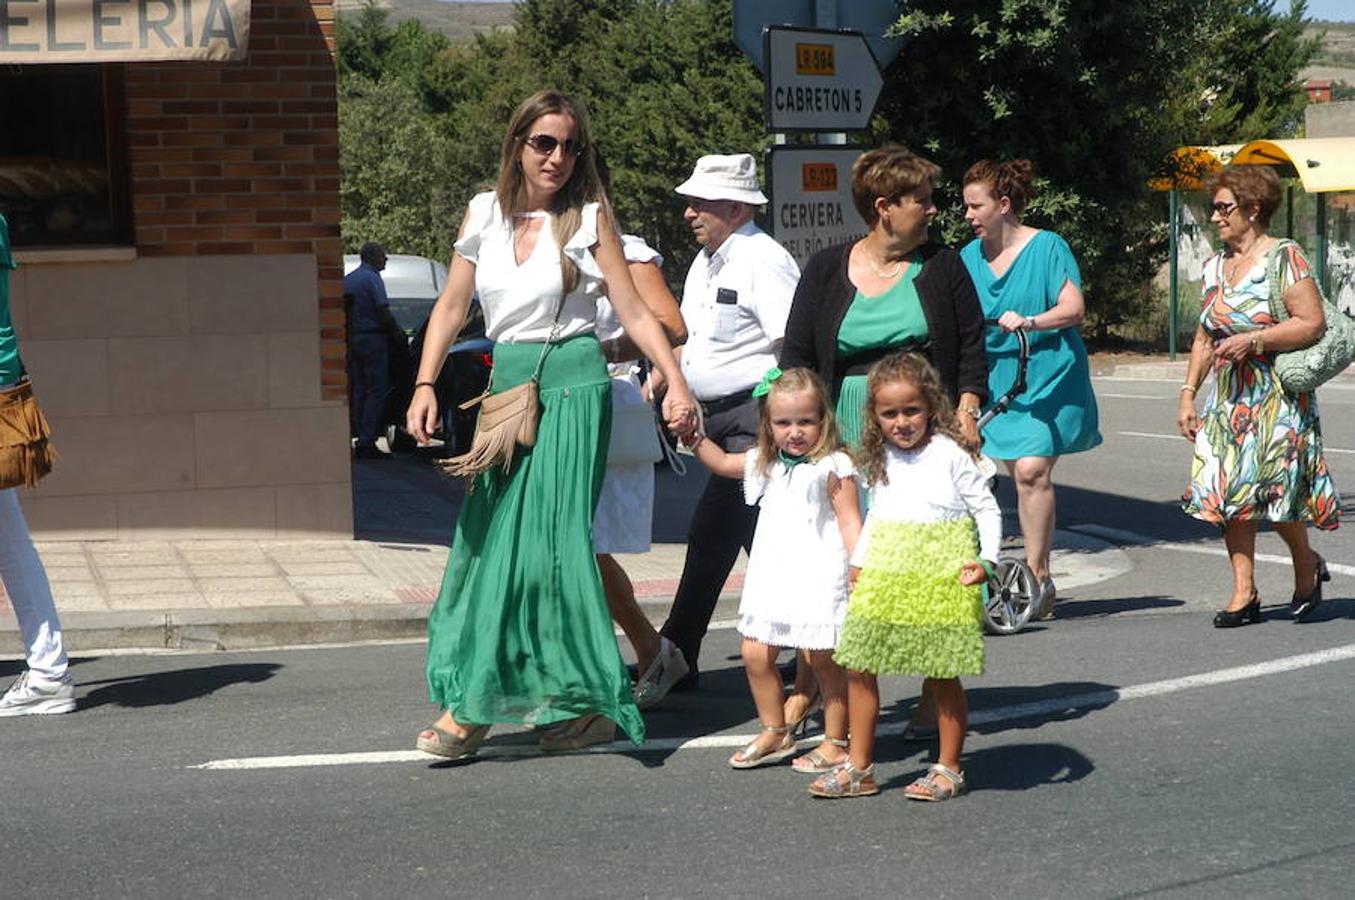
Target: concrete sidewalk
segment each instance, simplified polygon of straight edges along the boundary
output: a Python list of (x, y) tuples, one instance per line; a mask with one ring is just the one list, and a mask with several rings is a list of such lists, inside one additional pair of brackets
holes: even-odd
[[(1094, 377), (1111, 377), (1135, 380), (1168, 381), (1182, 381), (1186, 375), (1190, 348), (1187, 344), (1177, 356), (1177, 360), (1171, 361), (1164, 355), (1157, 357), (1146, 357), (1134, 356), (1132, 362), (1117, 362), (1115, 354), (1094, 354)], [(1355, 385), (1355, 366), (1352, 366), (1332, 379), (1331, 384)]]

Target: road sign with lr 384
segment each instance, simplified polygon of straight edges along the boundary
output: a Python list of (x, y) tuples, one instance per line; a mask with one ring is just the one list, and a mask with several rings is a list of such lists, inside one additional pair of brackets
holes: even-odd
[(809, 131), (828, 132), (864, 129), (868, 125), (883, 85), (883, 78), (866, 41), (860, 33), (776, 27), (768, 27), (764, 33), (766, 69), (766, 124), (773, 131)]

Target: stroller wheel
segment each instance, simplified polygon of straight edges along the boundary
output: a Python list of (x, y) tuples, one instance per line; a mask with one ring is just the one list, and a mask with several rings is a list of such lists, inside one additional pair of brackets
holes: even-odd
[(1039, 600), (1039, 587), (1029, 567), (1019, 559), (1005, 558), (997, 562), (994, 576), (987, 585), (987, 598), (984, 611), (984, 627), (989, 634), (1002, 635), (1017, 633), (1025, 627), (1034, 612), (1033, 604)]

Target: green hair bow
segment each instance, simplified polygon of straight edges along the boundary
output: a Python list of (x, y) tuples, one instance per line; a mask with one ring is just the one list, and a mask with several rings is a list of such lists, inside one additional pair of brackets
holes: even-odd
[(761, 398), (766, 396), (770, 392), (772, 384), (780, 378), (783, 373), (781, 369), (774, 367), (766, 372), (761, 380), (752, 390), (752, 397), (757, 398)]

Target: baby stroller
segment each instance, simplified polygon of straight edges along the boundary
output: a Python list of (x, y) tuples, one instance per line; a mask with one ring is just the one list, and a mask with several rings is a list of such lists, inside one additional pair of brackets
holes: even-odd
[[(984, 628), (989, 634), (1000, 635), (1014, 634), (1022, 630), (1032, 617), (1041, 612), (1033, 607), (1038, 597), (1038, 586), (1031, 570), (1022, 559), (1006, 556), (997, 559), (993, 576), (989, 579), (984, 612)], [(1018, 365), (1016, 378), (1010, 388), (984, 412), (978, 422), (980, 432), (994, 418), (1008, 410), (1012, 401), (1027, 389), (1026, 377), (1029, 354), (1029, 340), (1024, 328), (1014, 332), (1018, 342)], [(979, 467), (989, 476), (990, 486), (995, 485), (997, 477), (997, 465), (990, 459), (982, 456)], [(997, 326), (997, 319), (985, 319), (985, 325)]]

